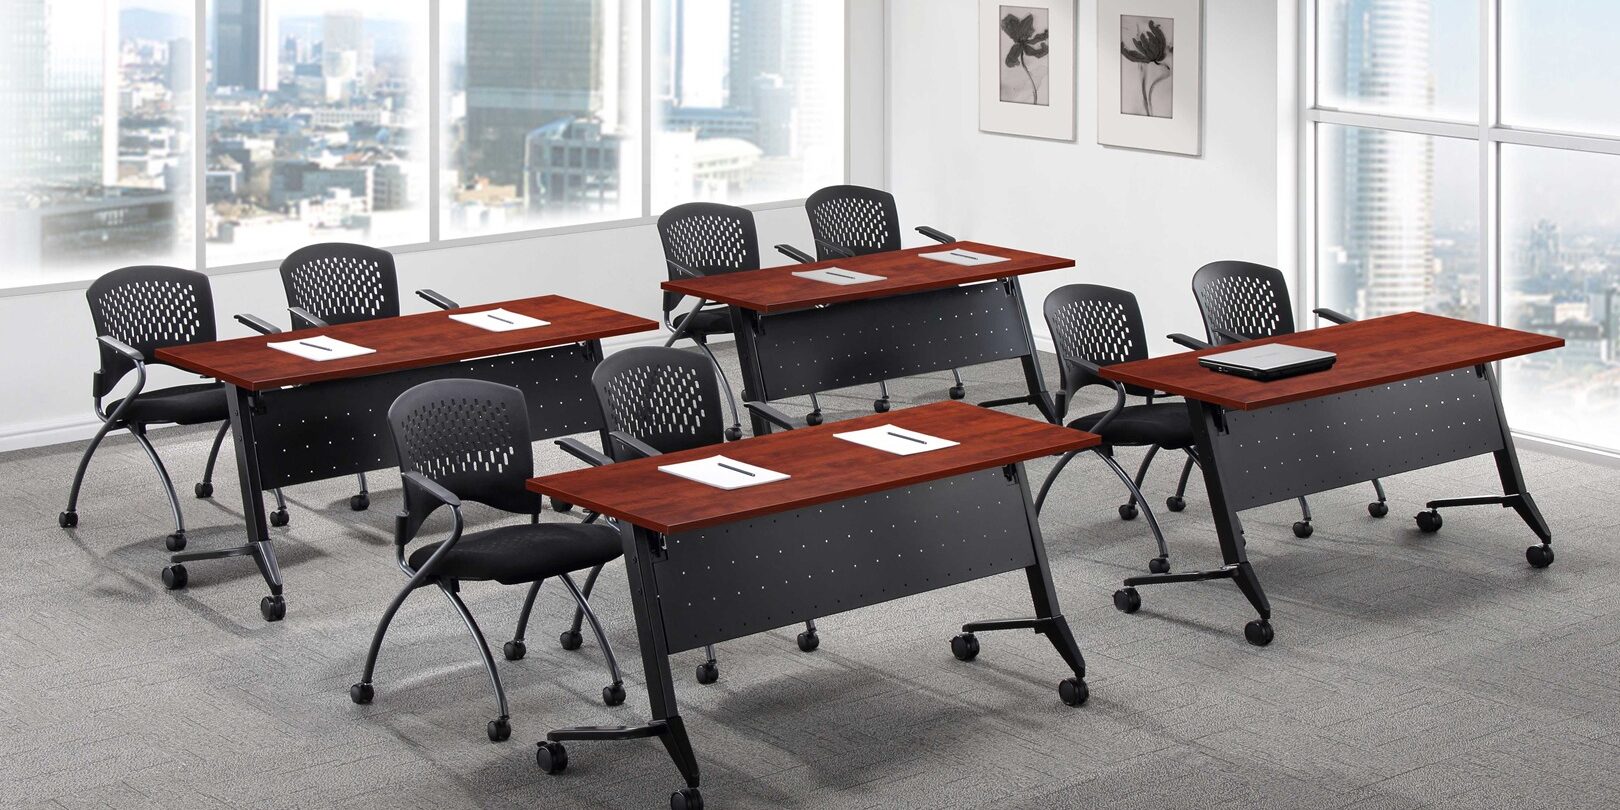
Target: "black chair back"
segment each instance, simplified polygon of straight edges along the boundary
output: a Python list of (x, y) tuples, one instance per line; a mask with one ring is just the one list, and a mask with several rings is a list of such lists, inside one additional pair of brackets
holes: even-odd
[[(719, 386), (713, 365), (705, 358), (691, 352), (672, 348), (642, 347), (620, 351), (601, 362), (591, 377), (601, 403), (606, 430), (624, 432), (664, 454), (724, 443), (724, 425)], [(609, 455), (620, 460), (610, 442)]]
[[(1044, 314), (1059, 357), (1060, 379), (1066, 402), (1082, 387), (1097, 384), (1111, 387), (1113, 383), (1064, 361), (1077, 358), (1101, 367), (1149, 358), (1144, 324), (1137, 298), (1131, 292), (1105, 286), (1086, 284), (1072, 284), (1056, 289), (1044, 300)], [(1151, 396), (1154, 391), (1127, 384), (1127, 393), (1137, 396)]]
[[(745, 208), (702, 202), (677, 205), (660, 216), (657, 225), (669, 278), (673, 280), (730, 272), (760, 269), (761, 260), (754, 214)], [(681, 294), (665, 292), (663, 311), (669, 313), (681, 300)]]
[(1234, 333), (1248, 340), (1293, 333), (1295, 329), (1292, 306), (1283, 274), (1277, 269), (1242, 261), (1219, 261), (1204, 266), (1194, 274), (1192, 286), (1204, 322), (1207, 338), (1212, 345), (1223, 345), (1236, 342), (1219, 331)]
[(854, 185), (837, 185), (820, 189), (808, 198), (805, 205), (817, 251), (818, 260), (825, 261), (841, 257), (840, 249), (856, 256), (898, 250), (902, 247), (897, 208), (894, 196), (886, 191)]
[[(153, 354), (158, 348), (215, 341), (216, 337), (214, 308), (209, 279), (202, 273), (173, 267), (149, 265), (126, 267), (104, 274), (89, 286), (86, 295), (97, 337), (111, 336), (127, 344), (141, 353), (148, 364), (159, 363)], [(134, 362), (120, 353), (100, 343), (100, 370), (95, 374), (93, 386), (95, 397), (105, 396), (128, 373), (135, 368)]]
[[(394, 256), (387, 251), (364, 245), (348, 243), (320, 243), (297, 249), (282, 262), (280, 270), (288, 306), (301, 308), (333, 325), (400, 315), (400, 303)], [(293, 328), (306, 328), (313, 325), (294, 315)]]

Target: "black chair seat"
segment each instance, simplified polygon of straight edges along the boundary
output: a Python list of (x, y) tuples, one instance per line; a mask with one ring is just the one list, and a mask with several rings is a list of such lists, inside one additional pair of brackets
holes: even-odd
[[(528, 583), (606, 563), (621, 555), (620, 532), (606, 525), (542, 523), (499, 527), (465, 534), (435, 571), (439, 577), (472, 580), (491, 580), (504, 584)], [(442, 543), (422, 545), (409, 556), (408, 564), (419, 571)]]
[[(1192, 425), (1185, 405), (1180, 402), (1126, 406), (1106, 427), (1102, 434), (1105, 444), (1116, 446), (1143, 446), (1156, 445), (1169, 450), (1188, 448), (1195, 443)], [(1069, 427), (1089, 432), (1107, 413), (1099, 412), (1070, 421)]]
[[(138, 394), (122, 418), (123, 422), (140, 424), (165, 423), (188, 425), (225, 421), (228, 417), (228, 405), (223, 387), (217, 383), (202, 383), (148, 391)], [(115, 411), (124, 400), (116, 400), (107, 408), (109, 414)]]
[(732, 334), (733, 328), (729, 311), (723, 308), (706, 308), (699, 311), (693, 316), (686, 314), (681, 314), (675, 317), (672, 322), (675, 329), (680, 329), (688, 317), (693, 317), (693, 323), (687, 334), (694, 336), (705, 336), (723, 334)]

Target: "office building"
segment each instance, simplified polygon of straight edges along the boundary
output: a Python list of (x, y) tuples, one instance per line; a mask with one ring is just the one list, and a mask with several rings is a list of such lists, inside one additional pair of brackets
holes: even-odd
[(249, 91), (274, 92), (278, 89), (280, 44), (277, 21), (272, 8), (273, 0), (219, 0), (214, 7), (215, 36), (212, 56), (214, 68), (211, 84), (220, 87), (231, 87)]

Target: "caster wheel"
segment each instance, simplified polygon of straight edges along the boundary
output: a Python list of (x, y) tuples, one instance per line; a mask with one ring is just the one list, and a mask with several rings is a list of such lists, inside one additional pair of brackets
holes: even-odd
[(965, 633), (952, 638), (950, 646), (954, 657), (961, 661), (967, 662), (975, 659), (980, 652), (980, 645), (975, 635), (971, 633)]
[(271, 622), (281, 621), (285, 616), (286, 610), (286, 603), (281, 595), (263, 597), (260, 604), (261, 613), (266, 621)]
[(550, 502), (554, 510), (560, 513), (565, 513), (569, 512), (574, 508), (573, 504), (558, 500), (556, 498), (552, 498)]
[(1151, 559), (1148, 566), (1150, 573), (1157, 574), (1165, 574), (1170, 572), (1170, 565), (1167, 558), (1163, 557), (1158, 557)]
[(78, 516), (77, 511), (63, 511), (59, 515), (59, 527), (64, 528), (72, 528), (78, 526)]
[(1536, 545), (1526, 548), (1526, 558), (1531, 566), (1538, 569), (1546, 568), (1554, 562), (1554, 553), (1552, 547), (1545, 545)]
[(819, 410), (812, 412), (806, 416), (805, 421), (807, 426), (817, 426), (823, 424), (823, 416)]
[(566, 770), (568, 762), (567, 752), (564, 746), (560, 743), (549, 741), (539, 742), (536, 757), (537, 765), (546, 774), (557, 774)]
[(188, 580), (188, 572), (184, 565), (176, 564), (163, 568), (162, 573), (162, 580), (165, 587), (169, 590), (177, 590), (186, 587)]
[(559, 637), (559, 643), (562, 649), (567, 650), (577, 650), (581, 648), (582, 644), (582, 633), (572, 630), (568, 630), (561, 633)]
[(491, 742), (502, 742), (510, 738), (511, 730), (510, 725), (506, 717), (502, 717), (491, 721), (487, 724), (487, 735)]
[(966, 396), (965, 387), (961, 385), (954, 385), (948, 391), (949, 397), (954, 400), (963, 400)]
[(1438, 511), (1433, 510), (1420, 513), (1414, 517), (1418, 528), (1424, 533), (1433, 533), (1438, 532), (1443, 525), (1443, 519)]
[(1377, 502), (1369, 502), (1367, 506), (1368, 513), (1375, 518), (1382, 518), (1388, 515), (1389, 509), (1387, 503), (1379, 501)]
[(1127, 614), (1135, 613), (1140, 609), (1142, 602), (1139, 592), (1134, 588), (1127, 587), (1116, 591), (1113, 595), (1114, 606), (1120, 611)]
[(201, 482), (194, 485), (194, 493), (197, 498), (202, 499), (207, 499), (212, 497), (214, 490), (212, 483), (208, 482)]
[(369, 495), (365, 493), (353, 495), (349, 500), (349, 508), (353, 511), (363, 511), (367, 510), (370, 504)]
[(700, 810), (704, 807), (702, 795), (697, 788), (684, 788), (670, 795), (670, 810)]
[(1134, 520), (1138, 515), (1138, 509), (1135, 504), (1126, 504), (1118, 507), (1118, 512), (1120, 516), (1121, 520), (1128, 521)]
[(352, 702), (358, 705), (366, 705), (371, 703), (374, 697), (374, 687), (369, 683), (361, 682), (351, 685), (349, 693)]
[(1186, 507), (1186, 503), (1184, 498), (1177, 496), (1171, 496), (1166, 499), (1166, 505), (1169, 510), (1173, 512), (1179, 512), (1184, 511)]
[(819, 637), (816, 633), (809, 631), (798, 633), (797, 638), (798, 649), (804, 652), (811, 652), (815, 650), (819, 647)]
[(713, 662), (707, 662), (696, 667), (696, 679), (699, 684), (708, 685), (716, 683), (719, 677), (719, 673), (717, 664)]
[(622, 705), (625, 701), (626, 697), (626, 692), (621, 683), (615, 683), (603, 688), (602, 693), (603, 701), (605, 705), (610, 707)]
[(1314, 532), (1312, 524), (1306, 521), (1298, 521), (1293, 524), (1293, 532), (1296, 537), (1302, 539), (1311, 537)]
[(885, 413), (890, 411), (891, 407), (890, 401), (886, 399), (876, 399), (873, 404), (873, 409), (875, 413)]
[(506, 642), (503, 646), (503, 654), (506, 660), (511, 661), (517, 661), (523, 659), (526, 654), (526, 644), (521, 641), (514, 640)]
[(177, 532), (165, 537), (165, 543), (166, 549), (171, 552), (178, 552), (184, 549), (187, 544), (186, 538), (184, 532)]
[(288, 525), (289, 521), (289, 514), (285, 508), (281, 508), (270, 513), (269, 518), (269, 522), (272, 527), (284, 527)]
[(739, 441), (743, 436), (743, 432), (740, 426), (733, 426), (727, 428), (724, 434), (725, 439), (728, 441)]
[(1089, 698), (1089, 688), (1083, 680), (1071, 677), (1060, 682), (1058, 690), (1060, 698), (1064, 704), (1073, 707), (1082, 706)]
[(1274, 637), (1274, 632), (1268, 620), (1253, 620), (1246, 624), (1244, 631), (1246, 639), (1250, 644), (1261, 647), (1269, 645)]

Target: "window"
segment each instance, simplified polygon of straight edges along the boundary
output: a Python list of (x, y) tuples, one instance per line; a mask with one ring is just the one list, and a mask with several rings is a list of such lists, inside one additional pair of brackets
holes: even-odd
[[(1602, 36), (1620, 22), (1620, 6), (1602, 0), (1313, 0), (1305, 50), (1315, 82), (1306, 91), (1308, 217), (1306, 236), (1316, 303), (1365, 317), (1416, 309), (1562, 336), (1567, 348), (1502, 364), (1500, 379), (1517, 430), (1576, 445), (1620, 453), (1620, 425), (1611, 417), (1620, 400), (1620, 211), (1614, 202), (1620, 181), (1620, 93), (1607, 77), (1620, 67), (1620, 54)], [(1484, 30), (1494, 30), (1494, 53), (1479, 53)], [(1482, 87), (1482, 65), (1495, 67)]]

